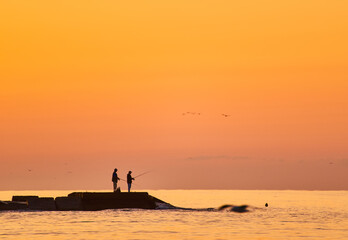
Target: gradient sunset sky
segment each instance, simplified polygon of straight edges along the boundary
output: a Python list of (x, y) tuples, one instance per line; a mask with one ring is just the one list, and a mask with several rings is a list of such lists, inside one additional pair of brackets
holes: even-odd
[[(112, 189), (111, 176), (114, 167), (119, 168), (119, 177), (125, 179), (127, 171), (132, 170), (134, 176), (147, 171), (151, 172), (136, 179), (134, 189), (304, 189), (348, 190), (348, 1), (338, 0), (246, 0), (240, 1), (214, 0), (177, 0), (173, 1), (153, 0), (124, 1), (104, 0), (93, 1), (79, 0), (18, 0), (0, 1), (0, 190), (81, 189)], [(126, 189), (125, 183), (121, 182), (121, 189)]]

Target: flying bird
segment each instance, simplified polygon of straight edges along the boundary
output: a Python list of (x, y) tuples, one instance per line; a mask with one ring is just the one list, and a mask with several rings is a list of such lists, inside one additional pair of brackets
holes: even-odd
[(185, 112), (181, 114), (184, 116), (187, 115), (201, 115), (201, 113), (197, 112)]
[(220, 114), (225, 117), (230, 117), (232, 115), (224, 114)]

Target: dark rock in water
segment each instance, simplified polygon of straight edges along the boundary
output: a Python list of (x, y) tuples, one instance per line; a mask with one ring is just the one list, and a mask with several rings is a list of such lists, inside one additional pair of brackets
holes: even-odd
[(236, 212), (242, 212), (240, 213), (244, 212), (248, 212), (249, 210), (247, 209), (248, 205), (243, 205), (239, 206), (236, 206), (232, 207), (231, 211)]
[(219, 212), (220, 211), (224, 210), (229, 211), (243, 213), (243, 212), (247, 212), (250, 211), (246, 208), (248, 208), (248, 205), (244, 205), (236, 206), (227, 204), (225, 205), (224, 205), (218, 208)]
[(28, 206), (27, 202), (23, 202), (7, 201), (0, 201), (0, 211), (3, 210), (18, 210), (27, 209), (28, 207)]
[[(66, 197), (48, 198), (41, 198), (37, 196), (13, 196), (13, 200), (11, 203), (1, 202), (0, 206), (0, 210), (9, 209), (17, 210), (21, 207), (31, 210), (40, 210), (44, 211), (57, 210), (67, 211), (74, 210), (91, 211), (96, 210), (129, 208), (150, 209), (170, 209), (175, 207), (165, 202), (150, 195), (146, 192), (122, 192), (119, 191), (115, 192), (75, 192), (70, 194)], [(22, 201), (22, 205), (20, 205), (16, 208), (14, 204), (14, 201)]]
[(68, 198), (76, 198), (81, 200), (82, 210), (93, 210), (116, 209), (128, 208), (151, 209), (162, 209), (175, 208), (175, 207), (165, 202), (150, 195), (146, 192), (112, 192), (76, 192), (68, 195)]
[(173, 209), (178, 208), (174, 206), (157, 198), (150, 195), (149, 196), (154, 202), (155, 200), (156, 209)]
[(56, 205), (57, 210), (64, 210), (62, 211), (71, 210), (82, 210), (82, 201), (80, 198), (76, 197), (58, 197), (55, 199)]
[(28, 202), (28, 206), (30, 210), (35, 210), (52, 211), (57, 210), (56, 207), (55, 201), (53, 197), (50, 197), (46, 198), (37, 198), (29, 199)]
[(131, 208), (152, 209), (156, 209), (155, 199), (151, 198), (149, 194), (145, 192), (115, 193), (111, 192), (93, 192), (95, 193), (89, 192), (76, 192), (68, 195), (68, 198), (77, 198), (81, 200), (82, 210), (99, 210), (110, 209)]
[(46, 210), (44, 211), (51, 210), (56, 210), (56, 206), (54, 198), (51, 197), (47, 198), (41, 198), (37, 196), (13, 196), (12, 199), (13, 202), (24, 202), (27, 204), (27, 208), (31, 210)]
[(217, 209), (220, 211), (224, 210), (228, 208), (232, 207), (232, 205), (226, 204), (221, 206)]
[(37, 199), (40, 197), (36, 196), (13, 196), (12, 199), (12, 201), (23, 202), (28, 202), (28, 201), (33, 199)]

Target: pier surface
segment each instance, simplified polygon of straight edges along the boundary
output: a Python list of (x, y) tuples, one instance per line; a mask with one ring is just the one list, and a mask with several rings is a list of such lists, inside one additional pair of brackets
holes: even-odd
[(0, 210), (21, 210), (26, 209), (30, 210), (59, 211), (90, 211), (110, 209), (135, 208), (144, 209), (173, 208), (173, 206), (165, 202), (150, 195), (146, 192), (73, 192), (67, 196), (52, 198), (54, 197), (47, 197), (43, 198), (36, 196), (13, 196), (11, 201), (0, 201)]

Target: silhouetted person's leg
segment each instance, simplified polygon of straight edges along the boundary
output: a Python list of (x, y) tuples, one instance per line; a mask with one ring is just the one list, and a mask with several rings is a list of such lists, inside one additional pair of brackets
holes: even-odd
[(130, 192), (131, 187), (131, 183), (128, 183), (128, 192)]

